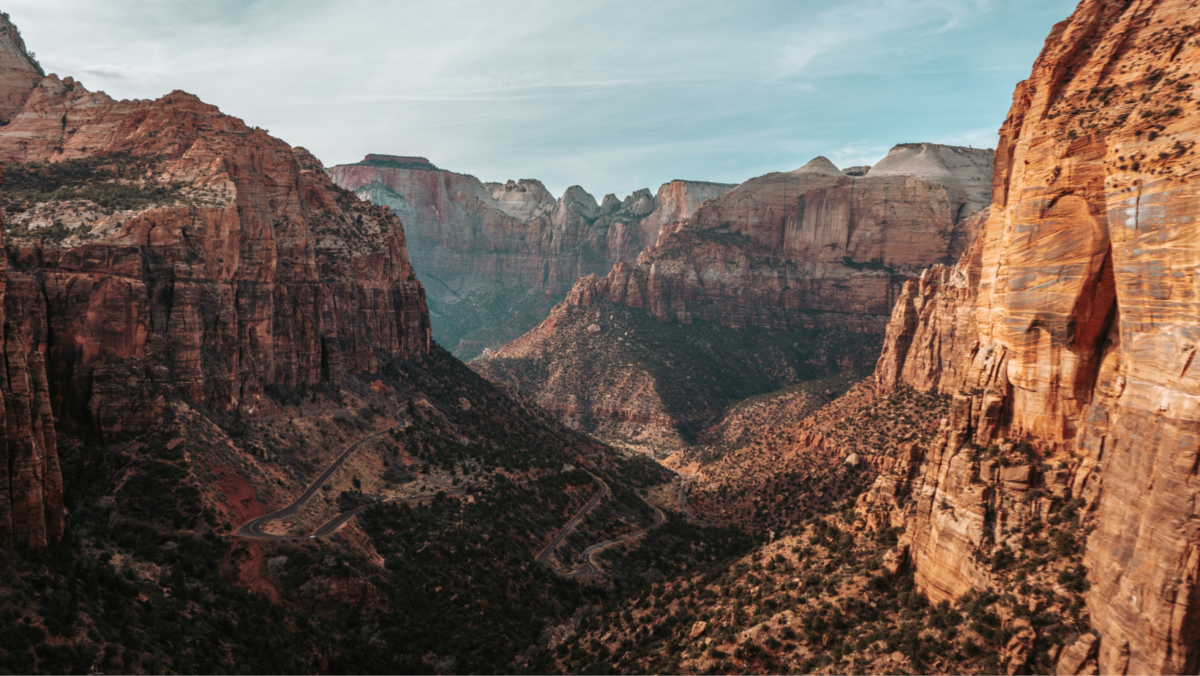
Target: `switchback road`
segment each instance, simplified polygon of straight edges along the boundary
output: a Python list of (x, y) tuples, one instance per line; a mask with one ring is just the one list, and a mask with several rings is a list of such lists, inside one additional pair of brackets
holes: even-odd
[(549, 558), (587, 514), (608, 494), (610, 488), (600, 479), (592, 474), (593, 479), (600, 488), (584, 507), (572, 518), (541, 553), (534, 559), (539, 563), (549, 568), (557, 574), (564, 577), (579, 578), (593, 577), (603, 574), (603, 570), (594, 558), (596, 554), (612, 546), (630, 541), (662, 525), (666, 518), (659, 508), (654, 508), (655, 518), (651, 525), (638, 531), (590, 546), (581, 554), (585, 564), (576, 570), (568, 572), (560, 571), (549, 565)]
[[(351, 519), (367, 509), (380, 503), (371, 503), (340, 513), (322, 525), (309, 535), (283, 535), (268, 533), (262, 529), (265, 524), (290, 517), (299, 512), (325, 483), (357, 449), (367, 442), (398, 429), (405, 429), (409, 424), (407, 420), (402, 424), (373, 433), (352, 444), (311, 484), (307, 490), (286, 507), (271, 513), (251, 519), (241, 524), (235, 533), (236, 537), (272, 540), (314, 539), (328, 537), (334, 534)], [(549, 565), (549, 558), (565, 539), (610, 491), (608, 485), (595, 475), (591, 475), (599, 490), (534, 559), (564, 577), (581, 578), (602, 575), (603, 570), (593, 557), (607, 548), (632, 540), (662, 525), (666, 519), (660, 509), (654, 507), (655, 519), (651, 525), (641, 530), (590, 546), (583, 553), (584, 566), (570, 572), (558, 571)], [(432, 499), (436, 494), (398, 500), (408, 502)], [(453, 497), (466, 495), (465, 489), (455, 489), (444, 494)], [(281, 414), (258, 419), (254, 422), (290, 416), (294, 414)], [(680, 490), (680, 508), (684, 506), (686, 482)], [(317, 415), (336, 411), (301, 412), (293, 415)], [(392, 415), (399, 414), (399, 406)]]
[[(339, 515), (322, 526), (311, 535), (304, 536), (271, 534), (263, 530), (264, 524), (289, 517), (299, 512), (328, 479), (337, 471), (353, 452), (365, 443), (395, 430), (407, 428), (409, 422), (403, 420), (403, 424), (379, 431), (369, 435), (352, 444), (314, 481), (306, 491), (289, 505), (275, 512), (251, 519), (241, 524), (235, 534), (237, 537), (274, 540), (303, 539), (329, 536), (352, 517), (363, 510), (366, 506), (359, 507)], [(399, 406), (393, 414), (399, 414)]]

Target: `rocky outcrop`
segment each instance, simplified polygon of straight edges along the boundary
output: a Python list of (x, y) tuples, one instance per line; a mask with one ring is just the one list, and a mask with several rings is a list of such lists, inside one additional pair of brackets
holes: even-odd
[(0, 547), (43, 547), (61, 536), (63, 527), (62, 481), (56, 447), (57, 439), (42, 352), (27, 350), (22, 340), (20, 325), (11, 321), (6, 308), (11, 307), (7, 256), (0, 263), (0, 337), (3, 341), (3, 368), (0, 372), (0, 390), (4, 395), (0, 460)]
[[(21, 247), (17, 260), (30, 292), (17, 310), (28, 349), (44, 351), (56, 410), (64, 425), (94, 426), (107, 433), (138, 426), (136, 408), (129, 406), (130, 393), (166, 387), (213, 409), (255, 409), (267, 384), (312, 384), (347, 371), (375, 371), (377, 349), (391, 355), (428, 350), (429, 331), (422, 291), (406, 258), (403, 228), (392, 214), (336, 190), (315, 158), (179, 91), (153, 102), (115, 102), (76, 83), (51, 76), (41, 83), (20, 115), (0, 131), (0, 158), (51, 162), (73, 157), (150, 157), (157, 161), (158, 182), (185, 185), (180, 196), (138, 212), (115, 214), (94, 226), (88, 242), (69, 249), (30, 243)], [(46, 127), (49, 118), (68, 120), (65, 125)]]
[(687, 218), (702, 201), (733, 186), (699, 182), (675, 181), (660, 188), (661, 202), (644, 190), (618, 204), (615, 196), (602, 208), (591, 195), (577, 185), (571, 187), (556, 201), (539, 181), (530, 179), (484, 184), (474, 177), (437, 169), (421, 158), (426, 167), (410, 158), (407, 167), (390, 166), (373, 154), (361, 163), (331, 167), (328, 173), (338, 185), (393, 210), (405, 220), (410, 254), (417, 270), (447, 282), (467, 274), (483, 277), (510, 288), (523, 287), (561, 295), (585, 274), (604, 274), (616, 261), (630, 261), (657, 237), (660, 226)]
[(634, 264), (617, 264), (605, 278), (583, 280), (571, 297), (584, 304), (597, 297), (647, 310), (657, 321), (713, 321), (730, 327), (811, 328), (832, 327), (883, 334), (889, 313), (904, 280), (936, 261), (950, 261), (970, 243), (983, 217), (974, 215), (986, 206), (987, 184), (980, 175), (991, 164), (992, 152), (920, 143), (898, 147), (863, 178), (844, 175), (827, 159), (820, 156), (794, 172), (769, 174), (752, 180), (700, 206), (694, 217), (662, 231), (655, 246), (643, 252)]
[[(1195, 522), (1197, 449), (1200, 445), (1200, 369), (1193, 359), (1200, 330), (1196, 301), (1200, 285), (1200, 192), (1197, 187), (1195, 80), (1200, 76), (1199, 9), (1182, 0), (1083, 1), (1070, 19), (1055, 27), (1028, 81), (1018, 85), (997, 153), (993, 211), (976, 249), (953, 268), (937, 268), (906, 285), (895, 310), (877, 376), (882, 385), (934, 388), (956, 395), (952, 413), (912, 487), (918, 501), (908, 529), (918, 584), (936, 601), (989, 583), (974, 553), (1013, 545), (1012, 525), (1069, 500), (1084, 504), (1093, 525), (1083, 560), (1092, 586), (1085, 596), (1098, 642), (1064, 652), (1059, 665), (1074, 674), (1092, 654), (1101, 673), (1193, 673), (1200, 664), (1200, 531)], [(1031, 467), (987, 468), (972, 450), (1005, 443), (1004, 438), (1028, 441), (1041, 459)]]
[[(7, 163), (51, 163), (25, 175), (24, 194), (39, 194), (36, 212), (85, 212), (94, 217), (65, 239), (43, 237), (35, 227), (8, 242), (11, 261), (4, 296), (6, 436), (9, 461), (0, 544), (43, 544), (62, 530), (61, 494), (53, 429), (109, 434), (143, 430), (173, 396), (207, 408), (251, 414), (270, 404), (263, 392), (268, 385), (302, 386), (337, 381), (347, 372), (375, 372), (384, 357), (425, 353), (431, 344), (423, 290), (407, 258), (404, 231), (395, 215), (335, 187), (316, 158), (179, 91), (155, 101), (115, 101), (72, 80), (48, 76), (39, 83), (10, 124), (0, 128), (0, 158)], [(119, 195), (128, 207), (112, 207), (105, 195)], [(55, 187), (38, 193), (38, 175)]]
[(689, 217), (701, 202), (734, 186), (678, 180), (660, 187), (658, 199), (646, 189), (620, 200), (612, 194), (600, 204), (580, 186), (571, 186), (558, 201), (535, 179), (484, 184), (472, 176), (437, 169), (422, 158), (395, 158), (371, 154), (361, 163), (331, 167), (329, 173), (336, 183), (375, 204), (389, 207), (404, 221), (413, 265), (430, 290), (435, 317), (434, 337), (467, 358), (461, 342), (507, 342), (544, 318), (549, 305), (515, 333), (503, 323), (512, 319), (511, 307), (527, 303), (530, 296), (559, 300), (577, 280), (589, 274), (606, 274), (616, 262), (631, 261), (657, 238), (662, 227)]
[(8, 14), (0, 12), (0, 124), (7, 124), (21, 109), (34, 88), (44, 75), (41, 67), (27, 49), (18, 29), (10, 20)]
[[(838, 372), (864, 372), (864, 354), (873, 364), (893, 305), (906, 279), (934, 262), (947, 260), (974, 240), (987, 209), (962, 217), (980, 201), (979, 168), (991, 160), (991, 152), (925, 144), (899, 147), (880, 164), (881, 176), (857, 178), (843, 174), (825, 157), (816, 158), (795, 171), (761, 176), (700, 204), (692, 218), (662, 226), (657, 243), (632, 262), (618, 262), (605, 277), (589, 275), (578, 282), (544, 322), (472, 365), (486, 377), (518, 388), (572, 424), (616, 442), (644, 443), (658, 451), (681, 447), (680, 430), (705, 427), (736, 399), (730, 387), (678, 396), (702, 384), (677, 381), (676, 375), (660, 367), (678, 351), (678, 341), (693, 342), (697, 337), (665, 325), (697, 325), (721, 338), (706, 341), (707, 350), (689, 361), (689, 375), (726, 368), (762, 370), (758, 388), (735, 388), (743, 398)], [(623, 375), (611, 387), (578, 389), (578, 382), (605, 383), (612, 374), (597, 374), (599, 341), (581, 341), (581, 322), (607, 318), (615, 333), (630, 335), (607, 368)], [(736, 336), (747, 328), (769, 338), (756, 348)], [(645, 340), (654, 345), (649, 353), (628, 359), (628, 347)], [(779, 354), (763, 369), (755, 349), (768, 347)], [(672, 195), (671, 183), (659, 192), (659, 214)], [(895, 173), (909, 165), (929, 179)], [(611, 310), (616, 304), (652, 321)], [(712, 382), (732, 382), (724, 373)]]

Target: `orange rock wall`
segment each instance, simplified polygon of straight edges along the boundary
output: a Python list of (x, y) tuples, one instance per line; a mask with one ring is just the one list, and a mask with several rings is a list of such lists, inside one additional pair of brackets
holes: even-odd
[(957, 393), (956, 414), (947, 424), (945, 452), (926, 461), (916, 519), (911, 526), (919, 582), (935, 597), (954, 595), (980, 584), (970, 565), (958, 565), (982, 539), (940, 518), (930, 506), (945, 499), (966, 509), (996, 498), (969, 494), (971, 473), (982, 471), (962, 453), (968, 443), (986, 444), (1000, 437), (1029, 439), (1061, 461), (1063, 476), (1033, 478), (1059, 487), (1064, 498), (1082, 497), (1095, 515), (1096, 530), (1088, 540), (1089, 610), (1101, 640), (1098, 665), (1102, 673), (1193, 673), (1200, 665), (1200, 531), (1196, 513), (1200, 439), (1200, 368), (1193, 359), (1200, 340), (1200, 195), (1196, 144), (1199, 140), (1200, 8), (1188, 0), (1084, 0), (1070, 18), (1054, 28), (1029, 80), (1018, 86), (997, 152), (993, 211), (977, 249), (952, 269), (939, 268), (908, 284), (896, 307), (877, 377), (886, 387), (904, 383)]
[[(971, 239), (980, 219), (961, 216), (965, 202), (945, 186), (910, 176), (851, 177), (836, 173), (807, 173), (802, 170), (757, 177), (700, 206), (692, 219), (663, 229), (655, 246), (643, 251), (634, 264), (620, 263), (604, 278), (582, 281), (570, 298), (587, 305), (597, 294), (630, 306), (644, 308), (659, 321), (711, 321), (731, 327), (808, 328), (832, 327), (882, 334), (903, 282), (931, 263), (950, 260)], [(989, 151), (975, 151), (990, 159)]]

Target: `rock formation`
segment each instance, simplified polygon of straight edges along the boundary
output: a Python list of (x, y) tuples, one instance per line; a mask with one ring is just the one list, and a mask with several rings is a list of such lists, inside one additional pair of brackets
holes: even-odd
[(29, 52), (16, 26), (12, 24), (7, 14), (0, 12), (0, 124), (6, 124), (20, 111), (33, 88), (45, 76), (42, 68)]
[(646, 310), (660, 322), (705, 320), (736, 328), (750, 325), (775, 328), (838, 328), (882, 334), (902, 282), (933, 262), (954, 260), (972, 239), (988, 203), (991, 151), (927, 144), (908, 144), (897, 147), (861, 179), (845, 175), (825, 157), (817, 158), (793, 172), (769, 174), (749, 181), (699, 207), (693, 218), (663, 229), (655, 246), (642, 252), (634, 264), (617, 264), (605, 278), (585, 280), (573, 295), (585, 303), (599, 296)]
[[(1086, 598), (1098, 642), (1064, 651), (1059, 673), (1079, 673), (1088, 658), (1101, 673), (1193, 673), (1200, 665), (1200, 532), (1195, 514), (1197, 450), (1200, 445), (1200, 368), (1194, 360), (1200, 329), (1200, 247), (1196, 91), (1200, 68), (1200, 9), (1183, 0), (1083, 1), (1069, 20), (1055, 26), (1029, 80), (1018, 85), (996, 156), (993, 212), (976, 246), (953, 268), (938, 267), (907, 283), (895, 309), (876, 377), (883, 387), (936, 388), (956, 396), (942, 434), (911, 481), (917, 507), (906, 532), (919, 585), (936, 601), (989, 585), (989, 573), (975, 552), (1017, 546), (1009, 526), (1067, 500), (1083, 503), (1094, 525), (1083, 560), (1091, 586)], [(1043, 460), (1001, 468), (982, 460), (971, 449), (1013, 446), (1012, 440), (1027, 441)]]
[(1, 501), (6, 524), (0, 542), (41, 544), (61, 531), (61, 498), (57, 482), (54, 429), (110, 434), (142, 430), (172, 396), (214, 410), (251, 414), (268, 404), (263, 390), (272, 383), (292, 387), (337, 381), (346, 372), (375, 372), (379, 358), (427, 352), (431, 333), (422, 289), (408, 261), (402, 224), (389, 210), (369, 205), (333, 184), (316, 158), (179, 91), (155, 101), (118, 101), (51, 74), (33, 86), (22, 109), (0, 132), (0, 158), (22, 184), (5, 195), (22, 228), (9, 231), (10, 259), (4, 295), (6, 430), (10, 475)]
[[(865, 373), (875, 360), (892, 306), (905, 280), (934, 262), (952, 260), (973, 240), (987, 213), (991, 151), (920, 144), (898, 146), (865, 177), (846, 176), (825, 157), (818, 157), (797, 170), (758, 177), (699, 205), (693, 217), (662, 227), (656, 244), (642, 252), (635, 262), (618, 262), (606, 277), (586, 276), (542, 324), (472, 365), (488, 378), (513, 385), (571, 422), (614, 441), (646, 442), (655, 449), (678, 447), (683, 441), (674, 435), (680, 426), (703, 427), (734, 401), (734, 392), (747, 397), (840, 371)], [(688, 372), (661, 369), (690, 339), (661, 325), (697, 323), (728, 329), (705, 338), (706, 351), (691, 358)], [(729, 387), (721, 396), (697, 389), (710, 373), (736, 366), (762, 374), (757, 387)], [(608, 339), (584, 341), (581, 327), (597, 319), (613, 328), (613, 338), (628, 330), (635, 335), (619, 347)], [(659, 214), (674, 200), (671, 183), (659, 191)], [(612, 305), (630, 308), (654, 320), (647, 324), (612, 309)], [(648, 341), (666, 351), (656, 355), (632, 347)], [(578, 382), (611, 382), (611, 387), (578, 389)], [(737, 332), (753, 327), (756, 347)], [(607, 361), (598, 355), (618, 355)], [(714, 376), (712, 382), (732, 380)]]
[(27, 350), (22, 340), (22, 327), (5, 315), (8, 303), (8, 261), (6, 256), (0, 262), (0, 329), (4, 346), (3, 368), (0, 372), (0, 390), (4, 395), (4, 408), (0, 426), (3, 430), (0, 457), (0, 549), (16, 546), (43, 547), (61, 536), (63, 527), (62, 481), (56, 449), (56, 434), (42, 352)]
[[(551, 304), (562, 297), (581, 276), (606, 273), (616, 262), (631, 261), (657, 238), (661, 228), (689, 217), (701, 202), (734, 186), (691, 181), (674, 181), (661, 187), (657, 198), (644, 189), (620, 201), (612, 194), (601, 204), (579, 186), (572, 186), (556, 201), (539, 181), (529, 179), (485, 184), (472, 176), (441, 170), (422, 158), (369, 155), (362, 162), (328, 169), (335, 182), (378, 205), (388, 206), (404, 221), (413, 265), (429, 289), (436, 338), (465, 358), (479, 353), (476, 344), (495, 345), (516, 337), (545, 317)], [(515, 330), (499, 324), (512, 320), (511, 308), (531, 296), (540, 300), (532, 319)]]

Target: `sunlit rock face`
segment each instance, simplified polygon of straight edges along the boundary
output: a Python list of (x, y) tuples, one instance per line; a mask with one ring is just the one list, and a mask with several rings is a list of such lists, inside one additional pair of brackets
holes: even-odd
[(693, 217), (662, 228), (655, 246), (642, 252), (635, 262), (617, 265), (604, 277), (586, 281), (574, 296), (584, 301), (601, 294), (616, 302), (647, 309), (658, 321), (714, 321), (730, 327), (819, 328), (826, 325), (881, 334), (903, 281), (933, 263), (955, 260), (973, 239), (988, 205), (992, 152), (931, 144), (900, 145), (863, 177), (847, 176), (823, 156), (794, 171), (769, 174), (749, 181), (699, 206)]
[(29, 53), (17, 27), (11, 22), (6, 14), (0, 13), (0, 124), (6, 124), (20, 111), (29, 95), (35, 86), (44, 76), (42, 69)]
[[(892, 307), (906, 279), (933, 263), (957, 258), (986, 221), (991, 151), (925, 144), (899, 146), (878, 165), (881, 176), (848, 176), (822, 156), (797, 170), (758, 177), (699, 204), (691, 218), (662, 225), (656, 243), (631, 262), (618, 262), (605, 276), (589, 275), (578, 282), (545, 321), (473, 365), (488, 378), (513, 385), (567, 421), (614, 440), (629, 439), (659, 448), (681, 447), (678, 430), (712, 420), (729, 401), (733, 378), (721, 368), (760, 375), (761, 388), (775, 389), (836, 372), (867, 372), (875, 361)], [(682, 359), (679, 341), (693, 341), (714, 325), (713, 346), (704, 354), (690, 355), (678, 378), (660, 367)], [(669, 183), (658, 193), (658, 214), (690, 198)], [(609, 328), (620, 344), (610, 344), (608, 335), (584, 339), (583, 327), (594, 320)], [(613, 306), (635, 309), (641, 321), (612, 310)], [(607, 383), (605, 388), (578, 388), (579, 381)], [(676, 329), (681, 325), (696, 325), (689, 336)], [(748, 397), (767, 390), (737, 389)], [(696, 383), (683, 382), (689, 373), (696, 376)], [(631, 205), (649, 195), (625, 200)]]
[(935, 387), (957, 395), (944, 452), (926, 460), (923, 496), (912, 531), (918, 582), (936, 599), (953, 596), (985, 582), (969, 556), (987, 529), (949, 522), (933, 504), (982, 505), (991, 497), (972, 494), (971, 474), (981, 470), (960, 451), (969, 443), (985, 445), (1000, 437), (1030, 440), (1062, 461), (1054, 479), (1064, 499), (1082, 498), (1097, 520), (1084, 559), (1089, 571), (1088, 607), (1100, 640), (1097, 665), (1101, 673), (1193, 673), (1200, 664), (1200, 532), (1195, 513), (1200, 426), (1200, 369), (1194, 358), (1200, 339), (1200, 204), (1196, 148), (1200, 118), (1194, 85), (1200, 75), (1200, 8), (1186, 0), (1083, 1), (1071, 17), (1054, 28), (1029, 80), (1018, 85), (996, 155), (993, 210), (975, 249), (952, 268), (938, 268), (907, 284), (896, 306), (877, 376), (884, 386)]

